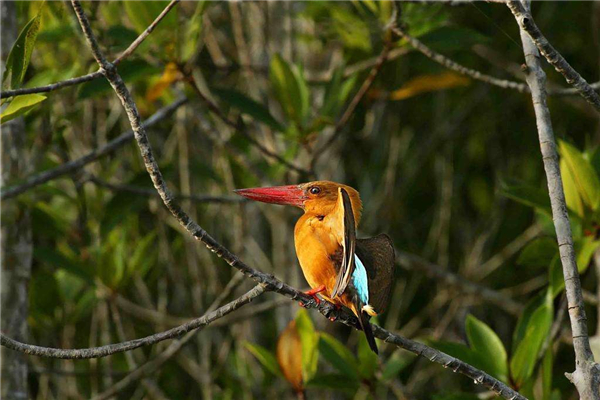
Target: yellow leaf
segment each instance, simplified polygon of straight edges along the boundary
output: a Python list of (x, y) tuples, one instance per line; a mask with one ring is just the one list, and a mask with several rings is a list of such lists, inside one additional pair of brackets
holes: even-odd
[(400, 88), (390, 93), (389, 98), (391, 100), (402, 100), (427, 92), (442, 90), (461, 86), (465, 86), (471, 83), (469, 79), (461, 75), (451, 72), (445, 72), (445, 73), (433, 75), (422, 75), (412, 79), (407, 82)]
[(181, 79), (182, 75), (177, 65), (171, 62), (166, 66), (164, 71), (160, 78), (147, 90), (146, 97), (147, 101), (153, 101), (159, 98), (168, 87), (173, 83)]

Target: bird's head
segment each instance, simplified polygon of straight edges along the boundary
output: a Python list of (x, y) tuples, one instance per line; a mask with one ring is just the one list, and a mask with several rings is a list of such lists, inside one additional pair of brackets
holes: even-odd
[(240, 189), (234, 191), (238, 194), (252, 200), (275, 204), (296, 206), (303, 209), (307, 214), (326, 215), (331, 212), (335, 208), (338, 201), (339, 188), (344, 188), (349, 194), (357, 225), (361, 217), (362, 205), (358, 191), (349, 186), (329, 181), (315, 181), (296, 185)]

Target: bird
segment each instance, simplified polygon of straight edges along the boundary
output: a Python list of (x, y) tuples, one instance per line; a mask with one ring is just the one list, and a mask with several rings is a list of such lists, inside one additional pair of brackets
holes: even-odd
[(358, 191), (350, 186), (330, 181), (321, 180), (294, 185), (238, 189), (234, 193), (252, 200), (268, 203), (300, 207), (304, 212), (295, 225), (294, 234), (295, 249), (303, 274), (311, 289), (305, 293), (313, 297), (317, 303), (321, 303), (317, 293), (337, 307), (348, 307), (357, 318), (372, 351), (379, 354), (369, 319), (383, 312), (388, 302), (394, 277), (395, 259), (393, 242), (387, 234), (381, 234), (371, 238), (357, 239), (356, 230), (361, 218), (362, 202)]

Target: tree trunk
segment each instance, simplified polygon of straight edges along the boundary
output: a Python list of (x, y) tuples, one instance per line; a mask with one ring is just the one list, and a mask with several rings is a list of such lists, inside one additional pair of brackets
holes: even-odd
[[(10, 337), (22, 341), (27, 340), (28, 284), (31, 272), (32, 256), (32, 235), (29, 210), (25, 209), (14, 200), (3, 201), (1, 212), (1, 248), (0, 252), (1, 264), (1, 331)], [(4, 186), (8, 181), (17, 179), (25, 174), (26, 162), (24, 143), (25, 139), (24, 121), (21, 117), (2, 125), (0, 149), (2, 166), (0, 185)], [(10, 350), (3, 347), (1, 351), (1, 399), (29, 399), (27, 380), (28, 369), (26, 355)], [(18, 36), (15, 2), (9, 1), (1, 1), (2, 41), (2, 64), (0, 68), (4, 71), (4, 63), (12, 46)]]

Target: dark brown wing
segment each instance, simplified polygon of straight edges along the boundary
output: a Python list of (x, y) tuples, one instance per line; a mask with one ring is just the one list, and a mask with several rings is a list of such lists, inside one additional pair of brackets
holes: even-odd
[(356, 228), (353, 210), (350, 198), (346, 190), (340, 187), (338, 196), (339, 206), (341, 206), (340, 212), (343, 212), (343, 254), (342, 262), (331, 297), (334, 298), (342, 294), (351, 280), (354, 269), (354, 259), (356, 244)]
[(357, 239), (356, 244), (356, 254), (366, 267), (369, 284), (369, 302), (378, 314), (382, 313), (386, 307), (388, 302), (394, 280), (395, 262), (395, 255), (392, 240), (385, 234), (381, 234), (375, 237), (364, 239)]

